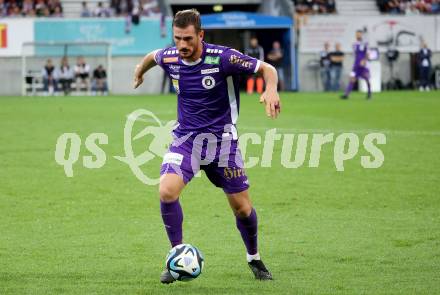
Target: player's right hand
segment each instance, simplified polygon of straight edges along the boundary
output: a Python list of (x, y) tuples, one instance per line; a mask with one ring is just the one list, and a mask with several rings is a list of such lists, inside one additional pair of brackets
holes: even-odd
[(280, 100), (279, 95), (276, 89), (274, 90), (266, 89), (266, 91), (261, 95), (260, 99), (260, 103), (264, 103), (265, 105), (266, 112), (267, 116), (273, 119), (277, 118), (281, 111), (281, 104)]
[(134, 79), (134, 89), (135, 89), (140, 85), (143, 83), (143, 77), (141, 77), (135, 76)]
[(133, 86), (135, 90), (139, 85), (141, 85), (143, 82), (143, 75), (140, 75), (139, 73), (140, 69), (140, 65), (137, 65), (134, 72), (134, 82)]

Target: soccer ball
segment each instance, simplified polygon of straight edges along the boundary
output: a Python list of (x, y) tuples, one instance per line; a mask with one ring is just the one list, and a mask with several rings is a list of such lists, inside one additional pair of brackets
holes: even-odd
[(175, 279), (181, 281), (189, 281), (194, 279), (198, 277), (201, 273), (203, 268), (204, 262), (203, 254), (194, 246), (189, 244), (181, 244), (172, 248), (167, 255), (166, 260), (166, 268)]

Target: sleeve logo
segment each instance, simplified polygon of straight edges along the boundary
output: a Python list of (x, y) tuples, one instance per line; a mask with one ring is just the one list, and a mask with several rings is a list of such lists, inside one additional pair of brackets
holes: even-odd
[(238, 64), (242, 66), (243, 67), (247, 68), (251, 68), (252, 64), (251, 62), (243, 60), (243, 59), (238, 56), (234, 55), (231, 55), (229, 59), (229, 63), (232, 64)]
[(178, 62), (178, 57), (165, 57), (164, 59), (163, 57), (163, 62), (166, 63), (171, 63)]

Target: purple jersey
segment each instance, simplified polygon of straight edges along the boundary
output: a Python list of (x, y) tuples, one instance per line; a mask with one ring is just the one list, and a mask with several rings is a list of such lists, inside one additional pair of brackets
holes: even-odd
[(353, 49), (355, 57), (354, 65), (353, 68), (355, 68), (361, 66), (366, 66), (361, 64), (362, 61), (367, 59), (368, 47), (368, 42), (358, 41), (353, 44)]
[(239, 108), (239, 101), (238, 74), (251, 74), (257, 72), (260, 65), (260, 61), (227, 47), (210, 44), (203, 42), (203, 52), (200, 59), (191, 63), (183, 60), (179, 57), (176, 47), (172, 47), (156, 51), (155, 62), (163, 68), (170, 78), (178, 96), (178, 126), (174, 131), (179, 135), (191, 132), (207, 132), (217, 134), (221, 134), (226, 126), (231, 125), (235, 126), (238, 118)]

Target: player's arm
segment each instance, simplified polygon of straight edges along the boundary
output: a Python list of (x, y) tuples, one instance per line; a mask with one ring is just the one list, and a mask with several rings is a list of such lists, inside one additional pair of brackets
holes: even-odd
[(278, 76), (275, 68), (271, 65), (260, 60), (260, 65), (258, 69), (258, 73), (262, 75), (264, 79), (266, 84), (266, 88), (260, 98), (260, 103), (264, 103), (266, 107), (266, 113), (268, 117), (275, 119), (279, 114), (281, 110), (281, 105), (279, 95), (277, 91), (278, 80)]
[(155, 56), (157, 52), (157, 50), (152, 52), (151, 52), (145, 56), (142, 60), (136, 67), (134, 73), (134, 87), (135, 89), (140, 85), (143, 83), (143, 76), (148, 70), (157, 65), (155, 58)]

